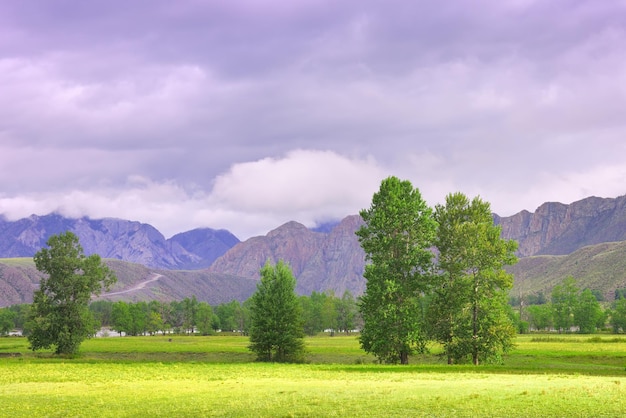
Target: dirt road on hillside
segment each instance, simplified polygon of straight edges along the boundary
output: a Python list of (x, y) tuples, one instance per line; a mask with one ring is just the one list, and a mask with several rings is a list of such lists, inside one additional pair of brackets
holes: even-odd
[(148, 284), (156, 281), (160, 279), (164, 275), (156, 273), (152, 273), (151, 277), (146, 280), (142, 281), (127, 289), (119, 291), (106, 293), (101, 295), (102, 297), (118, 295), (129, 293), (145, 288)]

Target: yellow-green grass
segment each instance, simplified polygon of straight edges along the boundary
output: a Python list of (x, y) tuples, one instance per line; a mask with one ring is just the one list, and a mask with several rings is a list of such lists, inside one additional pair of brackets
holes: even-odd
[(525, 336), (517, 338), (517, 347), (501, 365), (478, 366), (447, 366), (434, 355), (411, 359), (411, 366), (392, 366), (373, 364), (373, 358), (360, 351), (356, 336), (306, 338), (309, 364), (290, 365), (255, 363), (247, 350), (248, 338), (236, 336), (194, 337), (190, 336), (156, 337), (116, 337), (92, 339), (83, 343), (80, 355), (72, 359), (57, 358), (49, 353), (31, 354), (24, 338), (0, 338), (0, 354), (20, 353), (21, 357), (0, 358), (0, 416), (379, 416), (542, 416), (621, 416), (626, 409), (626, 340), (606, 336), (599, 339), (580, 336)]
[(32, 257), (20, 257), (16, 258), (0, 258), (0, 263), (12, 266), (30, 267), (34, 267), (34, 262)]
[(27, 416), (314, 416), (620, 416), (626, 408), (626, 380), (620, 377), (561, 375), (526, 375), (479, 373), (446, 373), (426, 372), (414, 367), (395, 367), (320, 365), (173, 363), (37, 363), (23, 364), (13, 361), (1, 365), (0, 384), (1, 415), (14, 417)]

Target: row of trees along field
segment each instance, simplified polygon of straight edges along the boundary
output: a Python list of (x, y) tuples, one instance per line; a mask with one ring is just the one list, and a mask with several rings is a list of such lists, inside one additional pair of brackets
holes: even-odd
[[(188, 332), (192, 329), (201, 334), (213, 333), (218, 330), (232, 330), (248, 334), (250, 322), (249, 318), (250, 300), (243, 303), (236, 301), (210, 306), (210, 328), (205, 327), (208, 310), (206, 302), (199, 302), (193, 297), (181, 301), (163, 302), (156, 301), (144, 302), (114, 302), (102, 300), (90, 302), (89, 309), (94, 316), (94, 331), (103, 327), (119, 330), (129, 335), (149, 334), (161, 331), (180, 333)], [(615, 333), (626, 333), (626, 289), (616, 289), (615, 301), (610, 303), (604, 301), (600, 293), (578, 287), (574, 278), (569, 277), (554, 288), (554, 296), (542, 292), (521, 297), (509, 297), (509, 305), (518, 309), (508, 312), (518, 332), (546, 331), (591, 333), (608, 329)], [(361, 328), (362, 324), (355, 297), (348, 291), (340, 299), (332, 292), (314, 292), (309, 296), (299, 296), (302, 309), (302, 319), (304, 334), (313, 335), (326, 330), (345, 332)], [(27, 322), (31, 306), (27, 303), (0, 308), (0, 336), (7, 335), (14, 330), (20, 330), (27, 336), (29, 331)], [(113, 311), (120, 322), (115, 323)]]
[[(93, 315), (92, 332), (94, 333), (103, 327), (128, 335), (148, 335), (160, 332), (173, 333), (197, 333), (203, 335), (211, 335), (218, 331), (233, 331), (248, 335), (250, 326), (250, 299), (242, 303), (235, 300), (230, 302), (212, 306), (205, 302), (200, 302), (194, 297), (179, 301), (163, 302), (159, 301), (135, 302), (96, 300), (89, 303), (89, 311)], [(308, 296), (299, 296), (298, 301), (301, 306), (303, 332), (307, 335), (315, 335), (323, 331), (350, 333), (360, 327), (360, 318), (355, 297), (347, 290), (340, 299), (332, 291), (322, 292), (314, 292)], [(28, 319), (31, 305), (20, 304), (0, 309), (0, 335), (6, 335), (19, 328), (25, 336), (30, 334)]]
[(522, 297), (510, 297), (509, 305), (519, 307), (515, 318), (519, 332), (523, 333), (530, 330), (539, 331), (575, 332), (587, 334), (606, 329), (609, 325), (614, 333), (626, 332), (626, 289), (616, 289), (615, 294), (615, 301), (610, 304), (604, 303), (604, 299), (601, 293), (590, 289), (580, 289), (572, 276), (566, 278), (553, 288), (549, 300), (542, 292)]
[[(211, 335), (218, 331), (237, 332), (248, 335), (251, 325), (250, 314), (252, 299), (242, 302), (234, 300), (230, 302), (212, 306), (205, 302), (199, 302), (195, 296), (180, 301), (164, 302), (157, 301), (143, 302), (127, 302), (123, 301), (113, 302), (102, 300), (90, 303), (90, 309), (98, 320), (99, 327), (108, 327), (115, 331), (129, 335), (142, 335), (160, 333), (198, 333), (202, 335)], [(298, 296), (297, 301), (301, 306), (303, 332), (311, 336), (325, 330), (349, 332), (355, 328), (358, 320), (358, 312), (355, 298), (347, 290), (341, 298), (337, 297), (331, 292), (320, 293), (314, 292), (309, 296)]]
[[(151, 335), (159, 332), (174, 333), (197, 333), (203, 335), (211, 335), (218, 331), (233, 331), (248, 335), (250, 326), (250, 299), (242, 303), (235, 300), (230, 302), (212, 306), (205, 302), (200, 302), (194, 297), (180, 301), (164, 302), (159, 301), (133, 302), (97, 300), (89, 303), (89, 310), (93, 316), (92, 334), (104, 327), (129, 335)], [(330, 291), (325, 293), (315, 292), (308, 296), (299, 296), (298, 301), (301, 306), (303, 332), (307, 335), (315, 335), (323, 331), (350, 333), (361, 326), (357, 306), (357, 301), (348, 290), (339, 298)], [(0, 309), (0, 335), (6, 335), (19, 328), (25, 336), (30, 334), (28, 319), (31, 305), (19, 304)]]

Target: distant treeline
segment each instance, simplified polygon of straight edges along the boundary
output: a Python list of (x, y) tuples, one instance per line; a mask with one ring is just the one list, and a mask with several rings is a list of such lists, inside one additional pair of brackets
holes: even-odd
[[(234, 301), (213, 306), (197, 300), (195, 296), (181, 301), (164, 302), (156, 301), (125, 302), (121, 301), (115, 302), (100, 300), (91, 302), (89, 308), (95, 318), (94, 327), (94, 334), (103, 327), (128, 335), (152, 335), (158, 333), (195, 333), (203, 335), (211, 335), (219, 331), (225, 331), (247, 334), (249, 327), (249, 301), (244, 302)], [(325, 330), (348, 333), (360, 327), (360, 322), (356, 298), (347, 290), (341, 297), (335, 296), (333, 292), (314, 292), (308, 296), (300, 296), (299, 300), (302, 308), (303, 328), (306, 335), (314, 335)], [(0, 335), (6, 335), (18, 329), (26, 336), (29, 332), (28, 319), (30, 304), (20, 304), (0, 309)]]
[[(159, 333), (197, 333), (203, 335), (210, 335), (219, 331), (247, 333), (249, 325), (249, 302), (234, 301), (212, 306), (193, 297), (171, 302), (152, 301), (148, 302), (129, 302), (93, 301), (89, 307), (96, 320), (94, 332), (103, 327), (129, 335), (143, 335)], [(509, 303), (516, 310), (510, 312), (519, 332), (538, 331), (547, 331), (591, 333), (608, 328), (617, 333), (626, 332), (626, 288), (615, 290), (615, 301), (610, 304), (603, 302), (602, 293), (588, 289), (580, 290), (573, 278), (567, 278), (554, 288), (552, 294), (547, 296), (542, 292), (510, 298)], [(340, 298), (330, 292), (314, 292), (308, 296), (300, 296), (304, 330), (307, 335), (313, 335), (326, 330), (349, 332), (363, 326), (357, 307), (357, 299), (347, 290)], [(6, 335), (18, 329), (25, 335), (29, 333), (27, 320), (30, 308), (30, 304), (20, 304), (0, 309), (0, 335)]]
[(509, 304), (517, 309), (515, 318), (519, 332), (525, 332), (529, 330), (541, 331), (576, 332), (587, 334), (611, 327), (614, 333), (626, 332), (626, 289), (616, 289), (615, 294), (615, 301), (610, 304), (606, 303), (600, 291), (588, 289), (580, 289), (574, 278), (568, 277), (553, 288), (549, 299), (543, 292), (510, 298)]

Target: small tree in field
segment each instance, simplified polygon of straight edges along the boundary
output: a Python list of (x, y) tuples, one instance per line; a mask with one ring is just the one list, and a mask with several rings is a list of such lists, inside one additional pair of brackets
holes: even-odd
[(554, 327), (560, 332), (569, 332), (574, 323), (574, 312), (578, 303), (578, 297), (579, 289), (576, 284), (576, 281), (573, 277), (569, 276), (553, 288), (551, 298), (551, 304), (553, 311), (553, 315)]
[(95, 322), (88, 306), (91, 296), (100, 292), (103, 287), (107, 288), (117, 280), (111, 269), (102, 263), (98, 255), (85, 256), (76, 235), (68, 231), (62, 234), (53, 236), (47, 242), (48, 248), (41, 249), (34, 257), (36, 268), (47, 276), (41, 278), (39, 289), (35, 291), (29, 318), (31, 332), (28, 338), (32, 350), (44, 349), (54, 347), (56, 354), (73, 354), (77, 352), (82, 341), (94, 332)]
[(14, 322), (16, 315), (14, 312), (7, 308), (2, 308), (0, 311), (0, 337), (9, 334), (15, 327), (15, 322)]
[(261, 270), (261, 278), (256, 291), (251, 298), (250, 317), (251, 321), (250, 334), (250, 350), (256, 353), (258, 361), (298, 362), (303, 360), (304, 352), (304, 336), (302, 315), (300, 303), (295, 292), (296, 281), (288, 265), (281, 260), (274, 266), (268, 261)]

